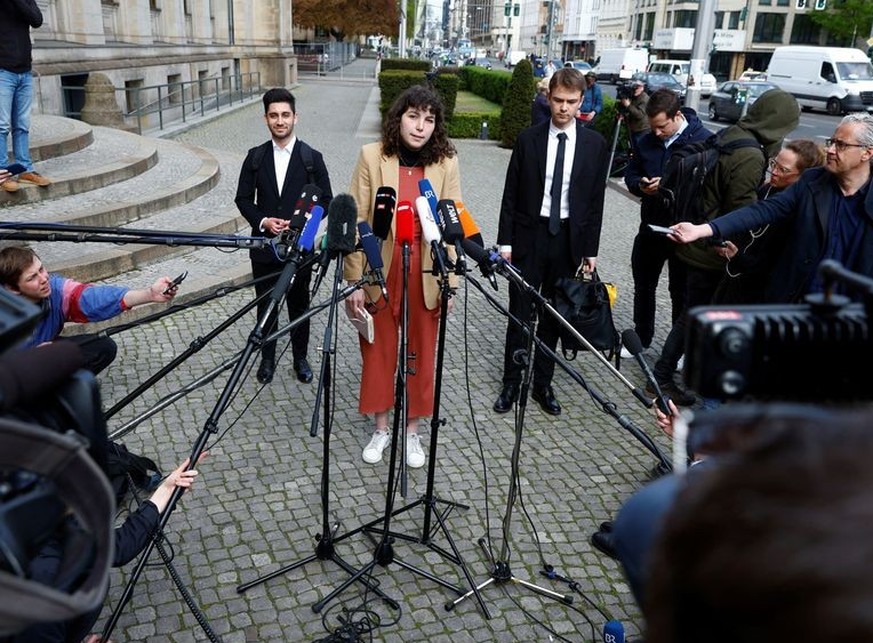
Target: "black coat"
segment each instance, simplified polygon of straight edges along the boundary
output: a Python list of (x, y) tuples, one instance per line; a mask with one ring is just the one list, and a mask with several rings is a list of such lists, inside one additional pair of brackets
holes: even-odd
[[(523, 130), (517, 138), (507, 172), (501, 207), (497, 244), (512, 246), (513, 261), (521, 260), (533, 250), (544, 194), (548, 137), (550, 121)], [(569, 198), (570, 221), (569, 225), (572, 260), (578, 266), (584, 257), (594, 257), (598, 254), (609, 152), (606, 140), (599, 134), (576, 121), (576, 143)]]
[[(296, 203), (306, 184), (310, 182), (301, 155), (301, 145), (307, 145), (298, 139), (293, 149), (281, 196), (275, 178), (275, 169), (271, 140), (257, 147), (250, 149), (241, 168), (235, 202), (239, 210), (252, 227), (251, 236), (267, 236), (260, 228), (261, 221), (265, 216), (290, 220)], [(325, 214), (332, 195), (330, 181), (322, 154), (312, 149), (313, 171), (313, 182), (323, 190), (320, 203), (325, 209)], [(280, 263), (270, 249), (250, 249), (251, 260), (255, 263)], [(256, 170), (254, 170), (256, 156), (261, 156)]]

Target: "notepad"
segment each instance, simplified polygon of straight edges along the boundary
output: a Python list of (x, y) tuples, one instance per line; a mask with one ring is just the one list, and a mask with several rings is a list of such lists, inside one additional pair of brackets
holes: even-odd
[(375, 336), (374, 324), (372, 315), (365, 309), (361, 309), (358, 316), (349, 316), (347, 310), (347, 315), (352, 324), (357, 330), (363, 339), (371, 344), (374, 342)]

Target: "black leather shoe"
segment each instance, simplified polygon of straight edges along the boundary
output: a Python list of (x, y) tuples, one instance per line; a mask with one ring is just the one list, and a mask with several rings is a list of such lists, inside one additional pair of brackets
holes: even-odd
[(533, 400), (538, 403), (544, 412), (556, 416), (561, 414), (561, 407), (555, 397), (554, 392), (551, 386), (547, 386), (543, 387), (534, 387), (532, 396)]
[(493, 406), (494, 411), (498, 413), (506, 413), (511, 410), (519, 395), (519, 389), (518, 385), (513, 383), (505, 385)]
[(306, 358), (302, 358), (294, 361), (293, 367), (299, 381), (305, 383), (310, 383), (313, 379), (313, 372)]
[(592, 545), (601, 552), (614, 559), (618, 559), (614, 546), (612, 532), (598, 531), (593, 534), (590, 540)]
[(273, 379), (275, 368), (275, 361), (272, 359), (263, 358), (257, 372), (257, 379), (260, 384), (269, 384)]
[(611, 533), (613, 529), (613, 522), (611, 521), (605, 521), (600, 524), (600, 526), (599, 530), (602, 532)]

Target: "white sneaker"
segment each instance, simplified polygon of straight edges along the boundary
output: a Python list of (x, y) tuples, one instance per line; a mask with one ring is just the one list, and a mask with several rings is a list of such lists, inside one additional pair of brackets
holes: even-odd
[(684, 368), (685, 359), (685, 355), (683, 354), (678, 361), (675, 370), (675, 372), (682, 372)]
[(389, 431), (376, 430), (367, 445), (364, 449), (362, 455), (364, 462), (371, 464), (379, 463), (382, 459), (382, 454), (384, 450), (390, 442), (390, 435)]
[(423, 466), (425, 462), (425, 455), (422, 449), (418, 433), (407, 433), (406, 440), (406, 463), (409, 468), (419, 468)]
[(620, 354), (621, 359), (632, 359), (633, 355), (626, 347), (622, 345), (621, 349)]

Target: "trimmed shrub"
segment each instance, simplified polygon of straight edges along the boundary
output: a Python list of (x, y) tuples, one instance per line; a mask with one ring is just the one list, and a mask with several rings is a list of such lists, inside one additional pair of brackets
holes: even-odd
[(512, 77), (509, 72), (505, 71), (488, 70), (482, 67), (465, 65), (459, 69), (459, 74), (463, 80), (463, 88), (491, 102), (502, 105)]
[(500, 112), (457, 112), (447, 124), (447, 129), (448, 133), (451, 138), (479, 138), (483, 122), (487, 123), (489, 140), (500, 140)]
[(500, 128), (501, 133), (500, 140), (503, 147), (513, 147), (518, 134), (531, 125), (531, 105), (536, 91), (531, 64), (529, 60), (525, 59), (516, 64), (508, 87), (504, 95), (503, 106)]
[(418, 71), (425, 73), (431, 71), (431, 63), (425, 60), (405, 58), (384, 58), (381, 62), (381, 71), (401, 70), (408, 71)]
[(603, 135), (610, 144), (615, 132), (617, 110), (616, 109), (616, 101), (612, 98), (604, 94), (603, 99), (603, 109), (594, 122), (593, 129)]

